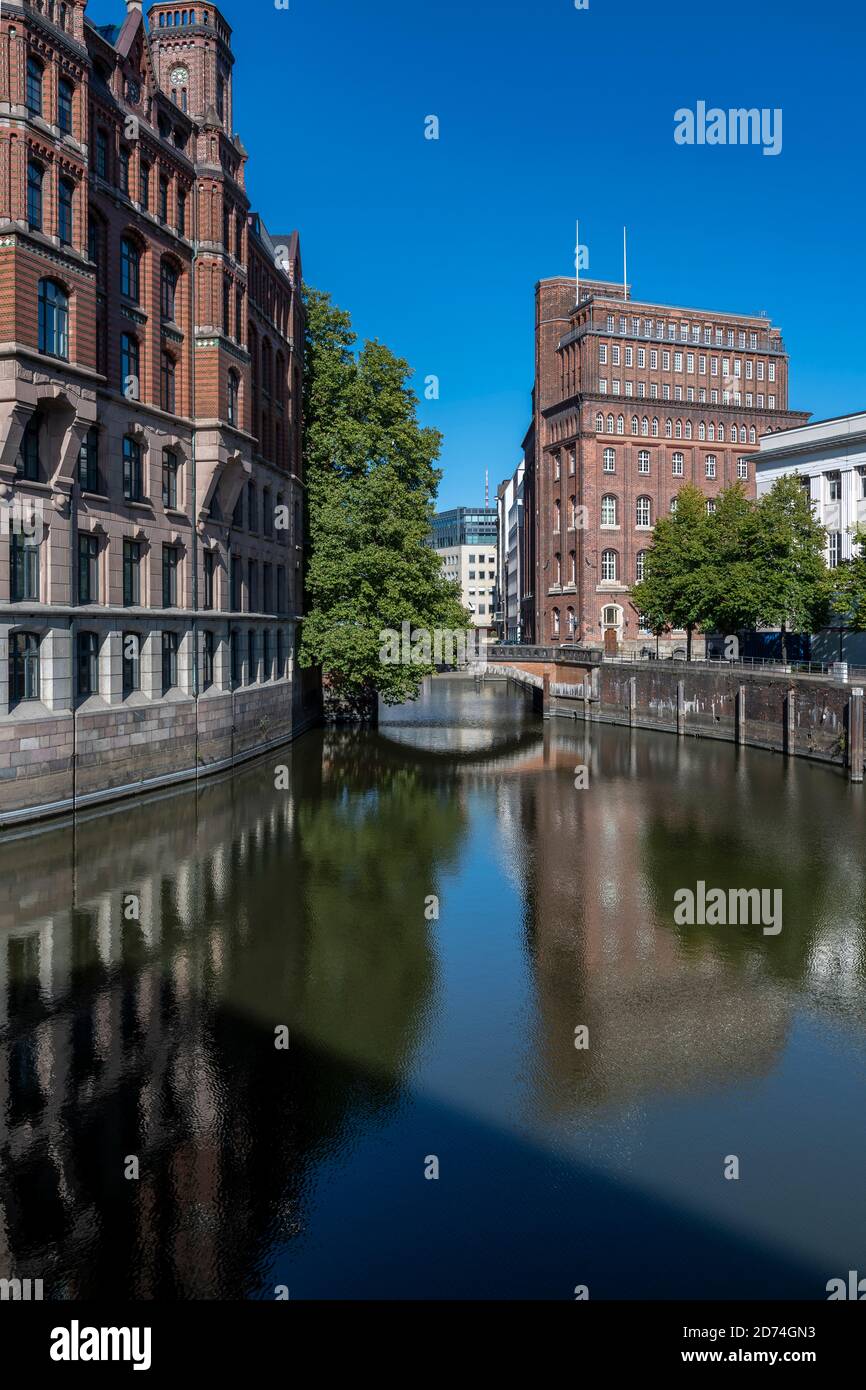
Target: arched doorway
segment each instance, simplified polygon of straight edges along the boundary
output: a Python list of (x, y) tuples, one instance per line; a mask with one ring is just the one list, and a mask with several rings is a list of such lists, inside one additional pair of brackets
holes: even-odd
[(602, 627), (604, 642), (604, 650), (606, 655), (616, 655), (622, 635), (623, 621), (623, 611), (620, 605), (605, 605), (602, 614)]

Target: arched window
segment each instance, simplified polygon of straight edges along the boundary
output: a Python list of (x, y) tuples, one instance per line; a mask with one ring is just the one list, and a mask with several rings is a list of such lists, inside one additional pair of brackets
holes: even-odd
[(227, 405), (227, 418), (230, 425), (237, 426), (239, 422), (238, 413), (239, 379), (238, 373), (231, 369), (228, 374)]
[(33, 114), (41, 116), (43, 112), (43, 76), (44, 72), (42, 64), (33, 56), (28, 56), (26, 70), (26, 104), (29, 111)]
[(698, 439), (703, 442), (706, 438), (706, 427), (705, 422), (701, 421), (698, 427)]
[(716, 508), (716, 504), (715, 499), (709, 498), (706, 502), (706, 509), (707, 515), (711, 515), (715, 513)]
[(672, 438), (673, 432), (672, 420), (668, 419), (665, 422), (665, 438)]
[(611, 549), (606, 549), (602, 551), (601, 564), (601, 573), (602, 581), (611, 582), (616, 582), (618, 575), (618, 556), (616, 551)]
[(677, 439), (681, 439), (683, 434), (683, 430), (682, 421), (678, 419), (675, 425), (675, 436)]
[(604, 419), (603, 414), (600, 412), (596, 414), (595, 421), (595, 426), (596, 432), (604, 432)]
[(69, 358), (69, 303), (67, 294), (62, 287), (53, 280), (44, 279), (39, 281), (38, 292), (38, 344), (40, 352), (57, 357)]
[(617, 419), (617, 434), (622, 435), (624, 434), (624, 417), (620, 414)]
[(559, 499), (555, 499), (553, 506), (553, 526), (554, 532), (559, 532), (561, 528), (561, 505)]
[(559, 552), (555, 552), (554, 559), (553, 584), (557, 585), (561, 585), (562, 578), (561, 571), (561, 556)]
[(753, 425), (749, 430), (749, 443), (756, 443), (756, 430)]
[(577, 511), (576, 496), (572, 495), (568, 498), (569, 504), (569, 529), (576, 529), (577, 521)]
[(568, 575), (568, 582), (571, 586), (576, 584), (576, 551), (572, 550), (569, 552)]
[(639, 421), (637, 416), (633, 416), (631, 420), (631, 432), (633, 436), (638, 435), (639, 431)]
[(657, 418), (654, 418), (652, 422), (652, 437), (659, 437), (659, 422)]
[(44, 173), (44, 169), (38, 162), (31, 160), (28, 164), (27, 195), (27, 209), (28, 225), (31, 230), (42, 230), (43, 208), (42, 188)]
[(617, 498), (613, 495), (608, 494), (603, 496), (601, 500), (601, 526), (617, 526)]
[(552, 625), (552, 635), (555, 637), (559, 635), (560, 631), (560, 612), (558, 608), (554, 608), (551, 615)]
[(28, 632), (13, 632), (9, 640), (9, 705), (14, 705), (24, 700), (38, 700), (40, 696), (39, 636)]
[[(621, 611), (617, 605), (608, 605), (603, 609), (602, 618), (603, 624), (607, 626), (618, 626), (621, 618)], [(616, 554), (613, 552), (605, 552), (611, 554)]]
[(740, 427), (739, 440), (741, 443), (745, 443), (747, 440), (747, 435), (746, 428), (744, 425)]
[(718, 427), (718, 433), (717, 437), (719, 442), (724, 442), (725, 438), (725, 428), (723, 423), (720, 423)]
[(638, 527), (647, 528), (651, 526), (652, 505), (650, 497), (646, 496), (639, 496), (636, 501), (636, 524)]
[(641, 435), (648, 438), (649, 430), (649, 422), (647, 417), (643, 417), (641, 424)]
[(121, 257), (121, 294), (135, 302), (139, 302), (140, 268), (140, 252), (136, 244), (130, 238), (122, 238), (120, 247)]
[(607, 433), (613, 434), (615, 430), (614, 419), (613, 415), (609, 414), (607, 417)]
[(687, 440), (691, 440), (693, 436), (693, 427), (691, 421), (686, 421), (685, 426), (685, 437)]
[(573, 607), (569, 606), (567, 609), (567, 634), (569, 638), (573, 638), (575, 633), (576, 626), (575, 611)]
[(715, 441), (715, 426), (714, 422), (710, 422), (708, 426), (707, 435), (708, 441), (713, 442)]
[(635, 572), (636, 582), (641, 583), (645, 578), (646, 556), (647, 552), (642, 550), (637, 553), (635, 563)]
[(670, 504), (670, 511), (672, 514), (677, 512), (678, 501), (677, 497), (672, 497)]

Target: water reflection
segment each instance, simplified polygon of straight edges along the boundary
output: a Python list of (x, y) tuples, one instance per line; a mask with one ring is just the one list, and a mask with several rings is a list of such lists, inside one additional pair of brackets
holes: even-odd
[[(310, 734), (282, 753), (291, 789), (276, 790), (272, 758), (227, 779), (0, 841), (0, 1272), (42, 1278), (57, 1297), (269, 1297), (282, 1281), (298, 1296), (561, 1296), (589, 1277), (598, 1296), (745, 1294), (821, 1296), (824, 1278), (856, 1264), (852, 1224), (866, 1142), (850, 1093), (862, 1080), (866, 1015), (862, 797), (829, 769), (662, 735), (537, 721), (520, 692), (456, 679), (429, 683), (419, 704), (385, 713), (379, 733)], [(777, 938), (753, 928), (674, 928), (673, 891), (700, 878), (715, 886), (783, 887), (785, 928)], [(751, 1166), (749, 1189), (719, 1181), (721, 1155), (740, 1149)], [(798, 1133), (804, 1108), (812, 1108), (827, 1138), (826, 1151)], [(650, 1271), (634, 1255), (649, 1232), (664, 1251)], [(424, 1155), (443, 1152), (439, 1187), (420, 1176)], [(589, 791), (574, 788), (575, 766), (589, 767)], [(277, 1026), (290, 1027), (289, 1051), (273, 1046)], [(590, 1048), (574, 1048), (575, 1026), (589, 1027)], [(139, 1180), (124, 1176), (128, 1156), (140, 1158)], [(440, 919), (424, 913), (431, 894), (440, 898)]]

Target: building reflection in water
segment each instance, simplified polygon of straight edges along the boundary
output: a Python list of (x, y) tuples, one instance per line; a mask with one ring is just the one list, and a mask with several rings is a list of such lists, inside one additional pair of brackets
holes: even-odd
[[(861, 1029), (864, 1021), (863, 813), (857, 796), (828, 771), (673, 738), (535, 721), (523, 703), (485, 686), (474, 702), (455, 684), (388, 718), (379, 734), (310, 734), (279, 756), (290, 769), (290, 791), (275, 789), (273, 758), (229, 778), (0, 841), (0, 1273), (43, 1279), (51, 1297), (240, 1297), (273, 1294), (264, 1281), (272, 1248), (305, 1233), (317, 1165), (361, 1133), (394, 1117), (436, 1015), (442, 960), (423, 900), (459, 869), (475, 792), (494, 805), (498, 832), (488, 871), (510, 877), (523, 904), (522, 934), (531, 972), (528, 1108), (535, 1126), (656, 1095), (684, 1095), (739, 1083), (773, 1068), (787, 1040), (794, 998), (807, 992), (812, 1007)], [(673, 928), (673, 892), (701, 877), (714, 886), (783, 886), (786, 926), (778, 939), (744, 929)], [(589, 766), (590, 792), (574, 788), (574, 767)], [(279, 1024), (291, 1029), (288, 1053), (273, 1046)], [(573, 1047), (578, 1023), (590, 1029), (590, 1049)], [(123, 1176), (129, 1155), (140, 1158), (140, 1179)], [(462, 710), (475, 725), (452, 741)]]

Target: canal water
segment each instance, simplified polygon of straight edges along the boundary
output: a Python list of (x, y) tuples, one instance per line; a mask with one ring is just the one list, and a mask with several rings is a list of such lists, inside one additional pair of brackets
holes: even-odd
[[(0, 842), (0, 1274), (44, 1279), (46, 1297), (89, 1298), (572, 1298), (580, 1286), (593, 1298), (825, 1298), (827, 1280), (866, 1269), (866, 957), (866, 793), (833, 769), (715, 743), (536, 717), (519, 689), (448, 676), (428, 682), (418, 703), (384, 712), (378, 732), (310, 732), (290, 747), (231, 776)], [(673, 895), (702, 881), (709, 887), (782, 889), (783, 927), (676, 925)]]

